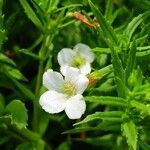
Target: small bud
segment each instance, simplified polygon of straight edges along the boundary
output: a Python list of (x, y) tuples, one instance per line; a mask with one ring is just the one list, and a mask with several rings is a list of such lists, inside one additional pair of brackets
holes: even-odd
[(89, 87), (94, 86), (97, 82), (98, 81), (101, 79), (101, 76), (99, 71), (96, 71), (92, 72), (92, 73), (88, 75), (89, 83)]
[(84, 24), (91, 28), (97, 28), (99, 26), (99, 22), (98, 24), (97, 20), (95, 16), (92, 22), (89, 21), (87, 17), (79, 12), (74, 12), (74, 15), (73, 16), (78, 20), (79, 20)]

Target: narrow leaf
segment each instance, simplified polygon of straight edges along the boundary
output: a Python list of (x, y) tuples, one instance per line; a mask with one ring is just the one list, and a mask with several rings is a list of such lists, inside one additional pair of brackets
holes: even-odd
[(91, 8), (99, 23), (101, 28), (102, 28), (103, 31), (105, 36), (113, 42), (111, 43), (115, 43), (113, 44), (117, 45), (117, 40), (118, 42), (116, 35), (114, 31), (110, 25), (106, 20), (102, 14), (94, 4), (89, 0), (89, 3)]
[(131, 106), (136, 108), (140, 110), (141, 112), (146, 114), (149, 115), (150, 114), (150, 110), (149, 107), (148, 107), (142, 103), (134, 100), (131, 101)]
[(110, 20), (109, 19), (111, 18), (113, 9), (113, 5), (112, 0), (107, 0), (106, 8), (105, 11), (105, 15), (106, 19)]
[(137, 52), (136, 55), (138, 57), (142, 57), (150, 55), (150, 50), (146, 50), (146, 51)]
[(104, 96), (89, 96), (85, 97), (85, 99), (86, 101), (99, 104), (113, 106), (119, 106), (126, 107), (127, 105), (126, 100), (122, 98), (118, 97)]
[(132, 20), (128, 25), (125, 31), (125, 34), (128, 35), (129, 39), (129, 42), (134, 32), (137, 28), (146, 18), (150, 16), (150, 11), (148, 11), (144, 13), (139, 15)]
[[(112, 61), (114, 69), (114, 73), (116, 76), (116, 77), (120, 78), (124, 83), (125, 75), (124, 74), (125, 72), (123, 68), (121, 60), (120, 60), (118, 55), (116, 51), (117, 51), (117, 46), (115, 49), (110, 45), (109, 44), (111, 51)], [(108, 42), (110, 42), (109, 40)]]
[(97, 131), (98, 129), (98, 131), (102, 130), (103, 131), (107, 131), (120, 130), (120, 124), (117, 122), (108, 121), (104, 121), (100, 123), (98, 124), (100, 125), (92, 127), (90, 126), (84, 125), (82, 124), (81, 126), (77, 126), (76, 128), (68, 130), (62, 133), (64, 134), (73, 133), (77, 133), (87, 131)]
[(28, 51), (30, 50), (24, 49), (20, 49), (22, 50), (18, 50), (18, 52), (22, 53), (31, 57), (37, 60), (40, 60), (40, 57), (32, 52)]
[(126, 81), (127, 81), (129, 77), (132, 72), (135, 62), (136, 54), (136, 46), (135, 41), (134, 41), (131, 46), (128, 58), (127, 63), (126, 70), (125, 68)]
[(101, 120), (105, 120), (115, 122), (121, 122), (122, 121), (121, 117), (123, 113), (124, 112), (118, 111), (113, 111), (109, 112), (97, 112), (93, 114), (89, 115), (83, 120), (79, 122), (74, 124), (75, 125), (83, 124), (86, 123), (90, 122), (94, 120), (100, 119)]
[(19, 0), (20, 4), (21, 4), (25, 11), (25, 12), (29, 18), (35, 25), (36, 26), (41, 30), (43, 29), (43, 27), (40, 21), (35, 13), (26, 0)]
[(128, 121), (130, 122), (125, 122), (122, 126), (124, 136), (126, 136), (128, 145), (132, 147), (134, 149), (132, 150), (137, 150), (137, 137), (138, 139), (137, 133), (138, 135), (136, 126), (133, 121)]
[(16, 80), (12, 78), (11, 79), (14, 84), (23, 95), (32, 100), (34, 100), (35, 96), (34, 95), (31, 91), (32, 90), (30, 90), (24, 85), (20, 83)]
[(2, 69), (3, 67), (4, 71), (4, 72), (7, 76), (8, 74), (8, 77), (11, 77), (16, 79), (19, 80), (27, 81), (27, 79), (18, 69), (7, 65), (3, 65)]
[(16, 66), (15, 62), (6, 56), (4, 54), (0, 53), (0, 62), (3, 62), (11, 65)]

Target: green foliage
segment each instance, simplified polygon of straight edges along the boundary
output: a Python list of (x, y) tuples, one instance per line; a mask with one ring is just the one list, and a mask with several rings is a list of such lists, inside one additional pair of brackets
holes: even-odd
[(26, 0), (20, 0), (20, 4), (21, 4), (25, 11), (25, 12), (29, 18), (35, 25), (36, 26), (41, 30), (42, 30), (42, 24), (37, 16), (30, 6)]
[(4, 99), (2, 95), (0, 93), (0, 116), (4, 111)]
[(116, 97), (106, 96), (89, 96), (85, 97), (85, 100), (92, 103), (95, 103), (103, 105), (116, 106), (126, 107), (127, 105), (127, 104), (126, 100), (120, 97)]
[(122, 126), (123, 134), (126, 136), (128, 145), (132, 147), (133, 149), (134, 150), (138, 149), (137, 148), (137, 137), (138, 133), (136, 127), (136, 126), (133, 121), (128, 121), (130, 122), (125, 122)]
[(109, 24), (105, 19), (101, 13), (94, 5), (90, 0), (89, 3), (93, 12), (97, 19), (100, 24), (101, 27), (103, 31), (103, 36), (107, 36), (105, 37), (112, 40), (110, 41), (112, 41), (114, 45), (117, 44), (117, 38), (115, 34), (115, 33), (112, 28)]
[[(69, 0), (65, 1), (57, 0), (32, 0), (6, 1), (0, 0), (0, 149), (33, 150), (49, 150), (53, 149), (64, 150), (74, 149), (78, 146), (79, 149), (132, 150), (149, 150), (150, 148), (150, 84), (150, 62), (149, 58), (150, 54), (150, 22), (149, 24), (150, 12), (149, 10), (150, 4), (149, 0), (135, 0), (131, 1), (115, 0), (100, 1), (90, 0)], [(49, 114), (42, 110), (39, 104), (39, 99), (41, 95), (45, 90), (42, 83), (43, 73), (48, 69), (59, 71), (60, 67), (57, 61), (57, 54), (63, 48), (67, 47), (71, 48), (78, 43), (84, 43), (88, 45), (95, 54), (95, 60), (91, 65), (92, 69), (91, 73), (86, 76), (89, 78), (89, 85), (86, 91), (83, 95), (86, 103), (86, 111), (82, 118), (76, 121), (67, 119), (64, 112), (58, 114)]]
[(150, 16), (150, 11), (148, 11), (143, 14), (141, 14), (133, 19), (128, 25), (128, 26), (125, 31), (125, 34), (129, 37), (128, 41), (129, 39), (129, 42), (134, 32), (139, 25), (140, 24), (148, 17)]
[(16, 66), (16, 65), (13, 60), (12, 60), (6, 56), (4, 54), (0, 53), (0, 62), (2, 63), (6, 63), (11, 65)]
[(122, 121), (121, 117), (123, 113), (124, 112), (118, 111), (113, 111), (109, 112), (97, 112), (91, 115), (89, 115), (83, 120), (75, 124), (75, 125), (84, 124), (82, 123), (87, 123), (94, 120), (100, 119), (100, 120), (116, 122), (121, 122)]
[(15, 124), (18, 128), (22, 129), (20, 128), (26, 127), (28, 118), (27, 111), (23, 103), (19, 100), (14, 100), (6, 106), (6, 112), (11, 115), (12, 120), (12, 124)]

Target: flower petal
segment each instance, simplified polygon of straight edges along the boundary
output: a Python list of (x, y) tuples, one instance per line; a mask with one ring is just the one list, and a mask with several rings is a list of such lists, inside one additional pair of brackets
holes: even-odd
[(59, 93), (55, 91), (49, 91), (45, 92), (45, 93), (41, 95), (40, 100), (39, 102), (42, 107), (46, 112), (54, 114), (52, 113), (58, 113), (64, 110), (66, 102), (66, 95)]
[(93, 62), (94, 58), (94, 54), (91, 50), (89, 46), (88, 46), (84, 44), (80, 43), (78, 44), (74, 47), (75, 51), (80, 53), (82, 56), (86, 58), (86, 59), (89, 63)]
[(60, 90), (61, 85), (65, 82), (64, 81), (63, 77), (60, 73), (56, 72), (51, 69), (48, 70), (48, 71), (43, 74), (43, 84), (47, 89), (51, 90), (55, 90), (59, 92)]
[(84, 64), (84, 65), (80, 67), (80, 72), (85, 75), (89, 74), (91, 72), (91, 68), (90, 63), (86, 62), (86, 64)]
[[(65, 66), (61, 66), (60, 69), (60, 70), (63, 76), (64, 75), (65, 77), (67, 69), (70, 68), (74, 68), (74, 67), (69, 66), (67, 65), (63, 65)], [(77, 68), (75, 68), (76, 70), (79, 71), (79, 69)]]
[(68, 65), (69, 66), (71, 64), (72, 60), (75, 55), (75, 52), (71, 49), (67, 48), (63, 48), (58, 54), (57, 56), (58, 64), (59, 62), (60, 66), (64, 66)]
[(80, 73), (78, 69), (70, 67), (69, 66), (66, 70), (65, 80), (71, 83), (75, 86), (76, 90), (77, 95), (78, 94), (82, 94), (87, 87), (89, 82), (88, 78), (84, 75)]
[(83, 96), (79, 94), (77, 95), (76, 95), (67, 100), (66, 104), (65, 111), (67, 115), (70, 119), (77, 119), (81, 118), (82, 114), (84, 114), (84, 113), (86, 109), (86, 105), (84, 99), (83, 101)]

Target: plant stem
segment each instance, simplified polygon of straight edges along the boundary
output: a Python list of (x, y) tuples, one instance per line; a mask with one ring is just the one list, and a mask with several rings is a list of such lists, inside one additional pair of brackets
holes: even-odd
[(33, 113), (33, 130), (36, 131), (37, 131), (37, 127), (38, 129), (37, 124), (38, 109), (38, 100), (40, 92), (40, 88), (42, 80), (43, 68), (43, 62), (44, 64), (43, 60), (41, 60), (39, 66), (38, 71), (37, 82), (36, 82), (35, 97), (34, 103), (33, 106), (34, 106), (33, 110), (34, 108)]
[(42, 77), (44, 70), (44, 62), (46, 61), (47, 55), (48, 53), (49, 55), (49, 46), (52, 42), (53, 36), (49, 35), (45, 35), (45, 38), (43, 38), (43, 43), (41, 48), (40, 51), (39, 55), (41, 54), (40, 58), (41, 57), (42, 57), (39, 64), (38, 71), (37, 79), (36, 83), (35, 92), (35, 99), (33, 105), (34, 109), (33, 107), (34, 110), (33, 111), (33, 119), (32, 126), (34, 131), (38, 131), (38, 114), (39, 102), (38, 104), (40, 94), (40, 90), (42, 81)]

